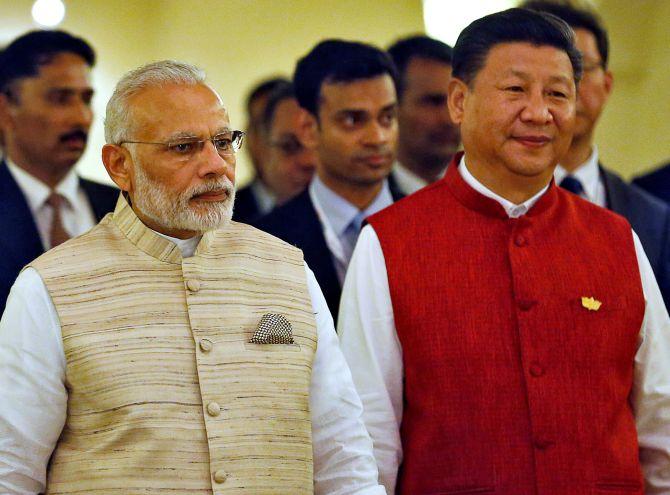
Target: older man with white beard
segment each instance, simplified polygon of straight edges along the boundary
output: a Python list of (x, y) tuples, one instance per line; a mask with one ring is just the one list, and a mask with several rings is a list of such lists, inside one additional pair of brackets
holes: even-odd
[(108, 104), (102, 158), (108, 173), (122, 191), (115, 210), (87, 233), (46, 253), (25, 268), (13, 286), (0, 326), (0, 488), (2, 493), (223, 493), (276, 493), (381, 494), (370, 438), (361, 422), (361, 405), (337, 343), (331, 317), (317, 283), (298, 250), (251, 227), (230, 221), (234, 197), (235, 154), (244, 134), (232, 129), (219, 96), (204, 82), (204, 73), (190, 65), (164, 60), (124, 75)]

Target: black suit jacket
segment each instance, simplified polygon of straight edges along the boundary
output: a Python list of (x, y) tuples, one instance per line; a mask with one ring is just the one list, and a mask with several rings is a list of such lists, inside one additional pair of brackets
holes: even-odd
[[(327, 245), (319, 219), (307, 189), (299, 195), (254, 223), (256, 227), (281, 239), (297, 247), (303, 251), (304, 258), (316, 277), (335, 322), (337, 322), (341, 290), (333, 258)], [(403, 197), (395, 183), (389, 180), (389, 186), (393, 200), (397, 201)]]
[[(0, 254), (0, 313), (4, 310), (9, 291), (21, 269), (44, 252), (42, 244), (35, 221), (23, 193), (11, 174), (6, 164), (3, 160), (0, 164)], [(107, 213), (113, 211), (118, 197), (119, 191), (115, 188), (83, 179), (79, 180), (88, 198), (95, 216), (98, 221)]]
[(670, 303), (670, 206), (634, 185), (626, 183), (617, 175), (601, 166), (600, 168), (606, 192), (608, 208), (626, 218), (640, 239), (655, 275), (667, 308)]
[(647, 174), (633, 179), (633, 184), (643, 189), (649, 193), (661, 199), (667, 203), (670, 203), (670, 163), (668, 163)]
[(250, 224), (260, 218), (261, 212), (259, 206), (250, 184), (246, 186), (236, 191), (233, 215), (233, 220), (244, 223)]

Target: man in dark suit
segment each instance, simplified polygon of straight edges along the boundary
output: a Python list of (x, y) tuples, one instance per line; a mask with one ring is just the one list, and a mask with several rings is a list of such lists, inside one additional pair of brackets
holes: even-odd
[(108, 212), (113, 210), (118, 194), (117, 189), (78, 178), (73, 168), (84, 152), (89, 129), (92, 121), (90, 71), (95, 61), (95, 54), (87, 42), (62, 31), (34, 31), (17, 38), (0, 53), (0, 130), (3, 137), (3, 158), (0, 164), (0, 289), (0, 311), (4, 309), (9, 290), (21, 268), (45, 251), (71, 237), (83, 233), (94, 225)]
[(646, 174), (640, 176), (633, 179), (632, 183), (643, 189), (667, 203), (670, 203), (670, 163), (667, 163)]
[(399, 130), (398, 159), (391, 174), (405, 195), (411, 194), (443, 177), (448, 164), (459, 147), (460, 139), (459, 128), (451, 120), (447, 106), (448, 88), (452, 67), (452, 47), (440, 41), (423, 35), (415, 35), (398, 40), (387, 50), (394, 61), (400, 75), (399, 98)]
[(595, 127), (612, 89), (613, 76), (607, 65), (609, 49), (608, 35), (602, 23), (595, 13), (568, 5), (542, 0), (525, 2), (524, 7), (556, 15), (572, 27), (576, 36), (576, 45), (583, 56), (583, 77), (578, 86), (577, 119), (574, 137), (568, 152), (561, 160), (555, 171), (555, 179), (558, 184), (592, 202), (626, 217), (639, 237), (652, 267), (667, 306), (670, 302), (670, 207), (636, 186), (625, 183), (618, 175), (603, 167), (598, 158), (598, 150), (594, 143)]
[(269, 134), (265, 116), (270, 101), (287, 91), (292, 91), (292, 85), (288, 80), (281, 78), (273, 78), (260, 83), (252, 90), (247, 100), (247, 110), (249, 123), (247, 127), (247, 147), (256, 176), (250, 184), (237, 190), (233, 219), (245, 223), (251, 223), (272, 210), (275, 206), (283, 204), (304, 190), (313, 174), (313, 166), (304, 165), (290, 166), (296, 160), (277, 160), (276, 145)]
[(319, 157), (316, 174), (307, 190), (256, 223), (258, 227), (302, 249), (307, 263), (313, 269), (333, 316), (337, 318), (341, 289), (346, 269), (363, 221), (368, 216), (390, 205), (400, 194), (387, 180), (395, 158), (398, 132), (397, 117), (396, 68), (386, 52), (366, 44), (336, 40), (328, 40), (320, 43), (298, 62), (293, 81), (298, 102), (310, 115), (298, 132), (305, 144), (316, 149)]

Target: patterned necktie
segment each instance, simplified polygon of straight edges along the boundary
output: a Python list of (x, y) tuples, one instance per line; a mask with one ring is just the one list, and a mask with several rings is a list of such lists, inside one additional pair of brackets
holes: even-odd
[(346, 260), (349, 261), (353, 252), (358, 236), (360, 232), (362, 223), (365, 218), (363, 212), (359, 212), (351, 221), (343, 233), (344, 241), (343, 245), (345, 257)]
[(52, 248), (57, 246), (70, 239), (70, 235), (65, 229), (62, 222), (62, 209), (68, 201), (63, 196), (56, 192), (52, 192), (50, 196), (47, 198), (46, 202), (52, 209), (53, 213), (52, 222), (50, 230), (50, 247)]
[(570, 175), (568, 175), (561, 181), (560, 186), (570, 192), (577, 195), (581, 195), (584, 191), (582, 183), (576, 178)]

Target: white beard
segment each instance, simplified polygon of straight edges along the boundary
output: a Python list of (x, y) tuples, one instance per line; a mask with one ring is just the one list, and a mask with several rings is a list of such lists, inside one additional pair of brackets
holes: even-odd
[[(192, 231), (202, 234), (210, 230), (224, 227), (232, 218), (235, 190), (233, 183), (225, 176), (215, 179), (179, 193), (175, 193), (170, 190), (162, 183), (148, 176), (145, 171), (143, 166), (135, 159), (135, 166), (136, 192), (133, 199), (134, 206), (144, 215), (157, 224), (171, 230), (185, 230)], [(190, 200), (193, 196), (216, 190), (225, 190), (228, 196), (224, 201), (216, 202), (200, 202), (197, 208), (190, 204)]]

